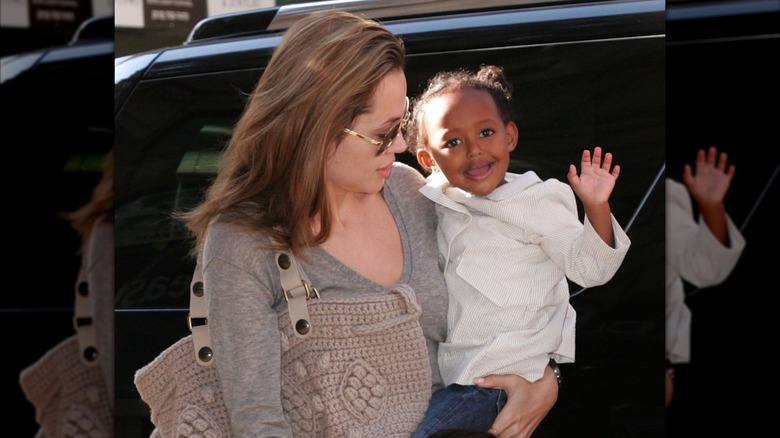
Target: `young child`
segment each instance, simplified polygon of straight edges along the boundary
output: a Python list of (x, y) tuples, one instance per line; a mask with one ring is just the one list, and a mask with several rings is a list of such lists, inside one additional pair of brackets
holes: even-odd
[[(567, 278), (584, 287), (600, 286), (612, 278), (622, 262), (631, 242), (611, 213), (609, 199), (620, 170), (599, 147), (582, 153), (581, 173), (571, 164), (568, 173), (570, 186), (555, 179), (541, 180), (534, 172), (508, 173), (510, 154), (517, 145), (518, 128), (511, 118), (511, 86), (500, 67), (487, 65), (474, 74), (463, 70), (443, 72), (432, 78), (416, 102), (407, 135), (410, 149), (429, 175), (420, 191), (437, 204), (439, 259), (449, 290), (448, 337), (439, 347), (438, 358), (445, 388), (433, 394), (427, 415), (412, 437), (424, 437), (442, 429), (455, 428), (488, 431), (507, 399), (502, 390), (474, 387), (475, 379), (490, 374), (517, 374), (532, 382), (542, 377), (546, 366), (575, 360), (575, 311), (570, 304)], [(579, 220), (574, 193), (582, 200), (585, 212), (585, 224)]]
[[(675, 381), (675, 369), (684, 371), (690, 363), (692, 313), (685, 300), (686, 296), (684, 281), (698, 288), (704, 288), (719, 285), (727, 279), (736, 266), (746, 245), (745, 237), (733, 221), (725, 206), (725, 199), (735, 172), (735, 165), (727, 165), (728, 154), (713, 147), (697, 151), (695, 165), (685, 164), (681, 181), (666, 177), (666, 360), (667, 364), (665, 405), (669, 407), (673, 397), (675, 384), (684, 382)], [(692, 200), (696, 203), (698, 212), (695, 216)], [(667, 416), (667, 431), (671, 423)]]

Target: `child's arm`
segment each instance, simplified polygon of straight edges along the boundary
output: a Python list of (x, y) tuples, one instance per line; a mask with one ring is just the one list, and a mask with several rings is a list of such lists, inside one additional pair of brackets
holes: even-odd
[(606, 153), (602, 163), (602, 151), (600, 147), (596, 147), (593, 152), (592, 160), (590, 150), (583, 150), (581, 165), (581, 175), (577, 174), (576, 166), (571, 164), (567, 176), (570, 184), (575, 193), (582, 202), (585, 213), (594, 229), (604, 242), (614, 248), (615, 243), (611, 220), (611, 210), (608, 201), (620, 171), (620, 165), (612, 166), (612, 153)]
[(719, 154), (714, 146), (709, 148), (707, 153), (703, 150), (698, 150), (695, 166), (695, 176), (690, 165), (685, 165), (683, 175), (683, 181), (691, 195), (698, 205), (700, 214), (714, 236), (726, 247), (730, 247), (724, 199), (736, 169), (733, 164), (727, 167), (727, 155), (724, 151)]

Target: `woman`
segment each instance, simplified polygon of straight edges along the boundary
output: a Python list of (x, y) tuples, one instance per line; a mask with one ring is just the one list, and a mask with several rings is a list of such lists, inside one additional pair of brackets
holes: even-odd
[(67, 337), (50, 349), (35, 362), (21, 371), (19, 381), (22, 391), (35, 409), (35, 418), (40, 427), (35, 436), (112, 436), (114, 423), (114, 346), (113, 342), (114, 324), (114, 152), (112, 148), (106, 155), (100, 180), (92, 190), (89, 201), (74, 211), (64, 212), (59, 216), (68, 222), (80, 239), (78, 250), (81, 260), (76, 283), (73, 321), (86, 322), (75, 327), (76, 333)]
[[(437, 363), (437, 344), (445, 339), (447, 294), (438, 263), (433, 205), (417, 192), (424, 180), (419, 172), (394, 160), (407, 147), (399, 131), (408, 111), (403, 42), (377, 22), (344, 12), (329, 10), (312, 14), (291, 27), (276, 50), (236, 126), (219, 172), (201, 205), (183, 216), (197, 240), (195, 251), (201, 260), (215, 360), (234, 433), (238, 436), (292, 436), (294, 421), (284, 410), (278, 312), (286, 306), (275, 259), (277, 249), (290, 249), (322, 296), (350, 298), (356, 290), (387, 295), (399, 283), (412, 287), (421, 312), (420, 323), (427, 345), (433, 390), (442, 386)], [(529, 436), (557, 400), (557, 380), (550, 369), (533, 385), (517, 376), (487, 376), (480, 385), (505, 389), (510, 397), (506, 407), (493, 426), (497, 436)]]

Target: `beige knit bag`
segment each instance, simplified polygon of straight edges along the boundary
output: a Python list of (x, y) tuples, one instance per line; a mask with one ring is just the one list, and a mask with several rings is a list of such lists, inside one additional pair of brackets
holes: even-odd
[(26, 397), (35, 406), (36, 420), (41, 427), (35, 437), (59, 438), (64, 437), (92, 437), (109, 438), (113, 437), (113, 411), (109, 398), (109, 393), (102, 369), (99, 365), (87, 363), (80, 358), (81, 352), (78, 335), (72, 335), (49, 350), (39, 359), (20, 373), (20, 384)]
[[(295, 437), (409, 437), (423, 417), (431, 394), (431, 372), (425, 339), (419, 321), (421, 311), (412, 289), (401, 284), (389, 294), (355, 294), (354, 298), (321, 298), (290, 253), (281, 252), (276, 255), (288, 306), (278, 314), (281, 335), (282, 407)], [(191, 286), (191, 334), (169, 347), (150, 363), (136, 372), (135, 383), (141, 397), (150, 407), (154, 438), (201, 436), (213, 438), (233, 436), (222, 394), (210, 347), (201, 278), (198, 265)]]
[(64, 437), (96, 437), (109, 438), (113, 436), (113, 405), (112, 394), (113, 376), (107, 376), (104, 370), (107, 353), (99, 348), (98, 336), (95, 318), (106, 317), (94, 308), (91, 295), (107, 291), (95, 291), (88, 281), (88, 271), (91, 267), (89, 254), (85, 253), (82, 258), (74, 292), (74, 307), (73, 322), (76, 333), (66, 338), (44, 353), (40, 358), (20, 372), (19, 384), (26, 397), (35, 408), (35, 418), (40, 427), (35, 437), (59, 438)]

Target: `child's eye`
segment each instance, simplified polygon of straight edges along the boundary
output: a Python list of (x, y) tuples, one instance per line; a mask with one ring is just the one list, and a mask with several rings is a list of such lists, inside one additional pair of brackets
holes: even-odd
[(459, 139), (454, 139), (445, 143), (445, 148), (450, 148), (455, 147), (461, 144), (463, 142)]
[(488, 137), (492, 136), (495, 132), (494, 130), (490, 129), (486, 129), (480, 132), (480, 137)]

